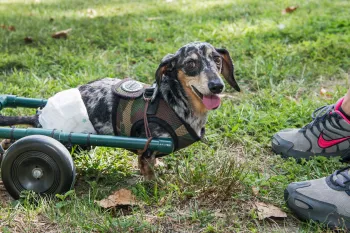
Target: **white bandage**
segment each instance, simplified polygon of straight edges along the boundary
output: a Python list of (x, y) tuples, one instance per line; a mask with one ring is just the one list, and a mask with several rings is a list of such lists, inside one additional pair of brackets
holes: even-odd
[(39, 116), (39, 122), (43, 128), (48, 129), (54, 129), (61, 130), (65, 132), (86, 133), (90, 133), (97, 134), (91, 123), (88, 116), (86, 108), (82, 99), (79, 91), (76, 87), (72, 89), (66, 90), (58, 93), (49, 99), (46, 105), (42, 110)]

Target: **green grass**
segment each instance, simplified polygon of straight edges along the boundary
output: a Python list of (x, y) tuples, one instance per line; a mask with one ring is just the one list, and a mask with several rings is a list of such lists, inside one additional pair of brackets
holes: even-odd
[[(309, 122), (311, 112), (321, 105), (333, 103), (347, 91), (350, 68), (350, 16), (346, 10), (350, 7), (350, 2), (345, 0), (320, 0), (298, 1), (299, 7), (293, 14), (281, 15), (281, 10), (296, 3), (288, 0), (260, 1), (256, 0), (218, 1), (195, 0), (167, 2), (163, 0), (132, 1), (82, 0), (10, 1), (0, 1), (0, 25), (14, 25), (17, 31), (8, 31), (0, 28), (0, 93), (11, 94), (28, 97), (48, 97), (59, 91), (103, 77), (131, 77), (147, 83), (153, 82), (155, 71), (162, 57), (177, 50), (181, 46), (192, 41), (207, 41), (217, 47), (226, 47), (230, 52), (235, 64), (235, 74), (243, 92), (238, 94), (229, 88), (220, 109), (210, 113), (205, 142), (196, 144), (163, 159), (167, 167), (158, 168), (156, 181), (143, 183), (134, 165), (136, 157), (123, 149), (97, 148), (92, 151), (73, 155), (78, 174), (75, 191), (55, 199), (41, 198), (26, 192), (19, 201), (9, 201), (4, 191), (0, 190), (0, 232), (45, 232), (55, 229), (60, 232), (291, 232), (324, 232), (324, 228), (318, 224), (300, 222), (284, 207), (283, 190), (291, 182), (323, 177), (343, 166), (337, 158), (331, 159), (319, 158), (298, 164), (293, 160), (284, 160), (273, 154), (270, 147), (270, 137), (283, 128), (300, 127)], [(99, 208), (93, 201), (103, 199), (113, 191), (122, 187), (130, 189), (143, 204), (136, 208), (106, 210)], [(252, 203), (257, 200), (274, 204), (284, 209), (288, 214), (287, 219), (259, 221)], [(69, 38), (58, 40), (51, 38), (51, 33), (72, 28)], [(27, 114), (33, 112), (24, 109), (4, 110), (3, 114)], [(96, 17), (89, 18), (88, 8), (96, 10)], [(321, 86), (329, 90), (329, 95), (320, 95)], [(33, 43), (26, 44), (23, 39), (28, 36), (33, 37)], [(260, 191), (256, 197), (252, 191), (253, 186)]]

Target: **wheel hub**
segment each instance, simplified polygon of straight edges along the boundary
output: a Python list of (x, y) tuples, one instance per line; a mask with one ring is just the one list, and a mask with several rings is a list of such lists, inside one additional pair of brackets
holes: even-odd
[(32, 176), (36, 179), (40, 179), (44, 174), (42, 169), (40, 168), (34, 168), (32, 171)]

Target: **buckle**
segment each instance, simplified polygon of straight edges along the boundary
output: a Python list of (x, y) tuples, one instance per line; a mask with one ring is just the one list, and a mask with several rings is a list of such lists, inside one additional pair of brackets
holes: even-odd
[(152, 87), (148, 87), (150, 88), (146, 88), (144, 92), (144, 98), (152, 98), (154, 92), (154, 88)]
[(158, 87), (156, 83), (154, 83), (151, 87), (145, 88), (145, 90), (143, 96), (143, 97), (146, 101), (147, 99), (151, 101), (152, 102), (155, 98), (158, 92)]

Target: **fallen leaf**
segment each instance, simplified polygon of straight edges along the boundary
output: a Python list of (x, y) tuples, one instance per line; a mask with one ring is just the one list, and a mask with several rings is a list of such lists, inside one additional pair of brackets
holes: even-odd
[(16, 30), (14, 26), (9, 26), (8, 29), (10, 31), (16, 31)]
[(145, 42), (151, 43), (154, 43), (155, 42), (154, 38), (147, 38), (146, 37)]
[(25, 37), (24, 40), (25, 43), (32, 43), (33, 41), (32, 37)]
[(256, 196), (257, 196), (259, 192), (259, 188), (258, 188), (254, 186), (252, 188), (253, 195)]
[(108, 208), (112, 207), (129, 205), (132, 206), (137, 205), (136, 197), (132, 194), (130, 190), (125, 189), (122, 189), (115, 191), (113, 194), (104, 199), (99, 201), (95, 201), (98, 205), (104, 208)]
[(279, 208), (270, 204), (262, 203), (264, 202), (256, 202), (254, 203), (257, 210), (258, 218), (260, 220), (264, 220), (262, 219), (273, 217), (282, 218), (286, 218), (287, 216), (288, 215)]
[(326, 91), (328, 90), (322, 87), (320, 90), (320, 94), (323, 96), (328, 97), (332, 97), (332, 93), (328, 91)]
[(7, 26), (3, 24), (0, 26), (3, 30), (4, 29), (10, 31), (16, 31), (15, 27), (13, 26)]
[(288, 7), (283, 10), (282, 9), (282, 14), (285, 14), (294, 12), (299, 6), (292, 6)]
[(93, 18), (97, 15), (97, 11), (91, 8), (89, 8), (88, 10), (87, 8), (87, 13), (89, 18)]
[(61, 31), (57, 32), (51, 35), (53, 36), (50, 37), (57, 39), (64, 38), (65, 40), (68, 36), (68, 34), (72, 29), (71, 28)]

